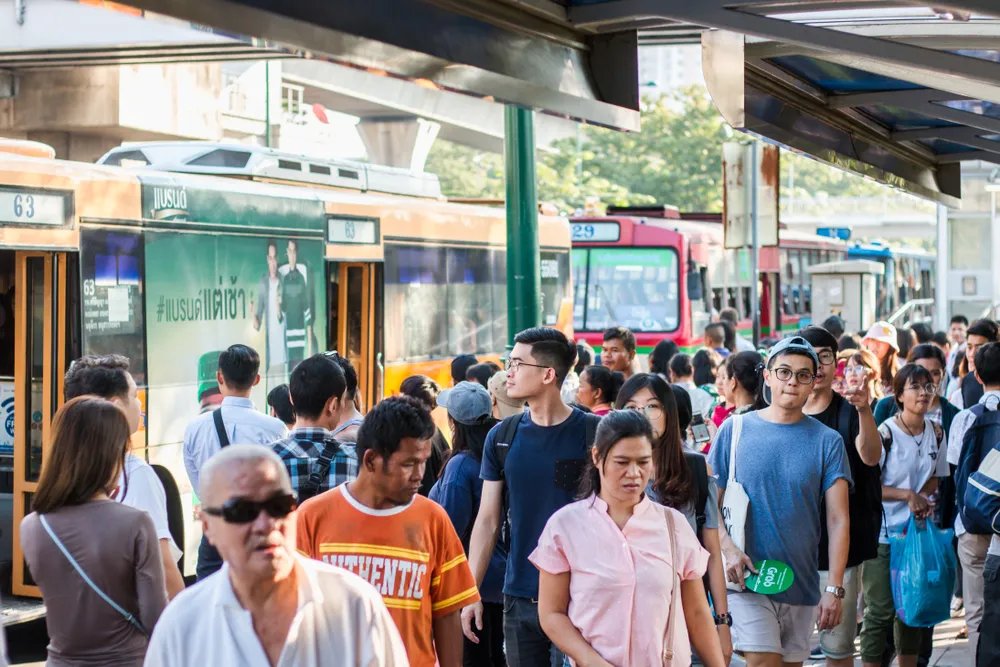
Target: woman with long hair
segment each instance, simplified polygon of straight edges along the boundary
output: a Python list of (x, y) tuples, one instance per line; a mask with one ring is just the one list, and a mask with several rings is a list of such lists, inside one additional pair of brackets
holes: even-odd
[[(681, 513), (651, 501), (644, 492), (653, 470), (653, 430), (644, 416), (635, 410), (610, 412), (600, 423), (580, 489), (581, 500), (561, 508), (549, 519), (530, 560), (540, 570), (538, 616), (543, 632), (576, 664), (603, 667), (647, 667), (664, 664), (669, 658), (676, 667), (689, 665), (692, 646), (706, 667), (723, 667), (724, 659), (701, 579), (709, 558)], [(618, 551), (614, 556), (597, 545), (615, 545)]]
[[(647, 492), (652, 500), (681, 512), (695, 531), (701, 545), (709, 552), (708, 581), (716, 617), (724, 617), (728, 612), (725, 572), (722, 563), (719, 530), (718, 491), (711, 468), (701, 454), (684, 451), (675, 396), (669, 385), (655, 374), (637, 374), (628, 380), (619, 393), (615, 409), (635, 410), (642, 413), (650, 423), (653, 433), (653, 471)], [(729, 625), (718, 625), (721, 645), (727, 665), (733, 651)]]
[[(442, 474), (430, 491), (429, 497), (443, 507), (448, 514), (467, 554), (482, 495), (483, 482), (480, 476), (484, 445), (489, 432), (498, 422), (492, 416), (492, 402), (489, 392), (479, 384), (471, 382), (461, 382), (453, 388), (442, 391), (437, 398), (439, 405), (447, 410), (452, 437), (451, 453), (445, 464)], [(483, 603), (482, 629), (476, 629), (479, 640), (477, 644), (464, 637), (463, 663), (464, 667), (502, 667), (506, 665), (503, 644), (503, 583), (506, 566), (506, 553), (500, 543), (495, 547), (479, 590)]]
[(670, 372), (669, 368), (670, 360), (680, 352), (678, 345), (673, 341), (669, 339), (663, 339), (656, 345), (649, 358), (650, 372), (658, 375), (668, 382)]
[(624, 382), (624, 375), (618, 371), (613, 372), (603, 366), (590, 366), (584, 370), (580, 377), (580, 387), (577, 393), (577, 401), (591, 409), (594, 415), (603, 416), (610, 411), (620, 388)]
[(892, 394), (893, 381), (899, 362), (898, 354), (900, 350), (899, 341), (896, 329), (893, 325), (885, 322), (876, 322), (869, 330), (862, 341), (863, 348), (872, 353), (878, 361), (878, 376), (881, 384), (879, 398)]
[(762, 381), (763, 360), (759, 353), (746, 351), (731, 355), (725, 360), (717, 375), (724, 378), (720, 393), (724, 396), (728, 410), (716, 421), (719, 416), (718, 408), (712, 420), (720, 427), (722, 422), (732, 414), (742, 414), (765, 406), (757, 404), (757, 398), (760, 393)]
[[(443, 469), (449, 450), (448, 443), (440, 429), (435, 426), (435, 432), (431, 440), (431, 454), (426, 463), (424, 476), (418, 493), (426, 497)], [(400, 393), (409, 396), (418, 400), (427, 413), (432, 413), (437, 404), (438, 396), (441, 390), (439, 385), (429, 377), (421, 375), (415, 375), (405, 378), (400, 386)]]
[(140, 667), (143, 663), (151, 632), (167, 602), (159, 542), (151, 517), (145, 512), (112, 500), (129, 446), (130, 430), (125, 414), (113, 402), (84, 395), (67, 402), (55, 415), (48, 456), (32, 502), (33, 512), (22, 520), (20, 532), (25, 559), (47, 607), (46, 624), (49, 637), (47, 665), (54, 667), (77, 665), (99, 665), (113, 667)]

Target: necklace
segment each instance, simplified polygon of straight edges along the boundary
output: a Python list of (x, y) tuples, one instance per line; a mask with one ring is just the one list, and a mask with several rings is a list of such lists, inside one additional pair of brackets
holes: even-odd
[(924, 430), (921, 432), (919, 440), (918, 440), (916, 435), (912, 432), (903, 419), (901, 413), (897, 413), (896, 418), (899, 424), (904, 428), (907, 433), (913, 440), (917, 446), (918, 456), (922, 456), (922, 447), (925, 437), (927, 431), (926, 424)]

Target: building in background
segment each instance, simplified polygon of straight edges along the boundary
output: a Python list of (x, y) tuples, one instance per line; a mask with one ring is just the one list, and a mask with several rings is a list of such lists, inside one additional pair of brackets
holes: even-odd
[(646, 46), (638, 49), (638, 62), (640, 89), (640, 95), (656, 97), (692, 85), (705, 86), (702, 68), (700, 44), (686, 45)]

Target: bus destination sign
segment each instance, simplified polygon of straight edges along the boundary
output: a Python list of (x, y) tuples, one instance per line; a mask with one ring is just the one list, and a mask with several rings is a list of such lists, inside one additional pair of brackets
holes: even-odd
[(378, 219), (370, 218), (343, 216), (338, 217), (332, 216), (327, 219), (328, 229), (327, 242), (333, 244), (348, 244), (373, 245), (379, 243)]
[(588, 242), (617, 242), (620, 238), (620, 225), (616, 222), (602, 222), (580, 221), (571, 223), (571, 233), (573, 241)]
[(0, 189), (0, 224), (8, 224), (32, 226), (60, 226), (68, 223), (67, 198), (62, 194), (47, 194), (36, 191), (30, 191), (11, 189)]

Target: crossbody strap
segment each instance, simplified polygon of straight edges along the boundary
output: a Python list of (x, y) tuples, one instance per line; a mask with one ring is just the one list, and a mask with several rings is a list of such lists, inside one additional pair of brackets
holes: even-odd
[(221, 448), (229, 447), (230, 441), (226, 431), (221, 412), (221, 406), (214, 411), (213, 412), (213, 420)]
[(664, 667), (671, 667), (673, 658), (674, 631), (675, 627), (674, 618), (677, 601), (681, 594), (681, 586), (679, 574), (677, 570), (676, 543), (673, 513), (668, 508), (664, 508), (670, 546), (670, 554), (673, 585), (670, 604), (668, 609), (667, 628), (666, 628), (662, 658)]
[(324, 446), (320, 455), (312, 464), (310, 474), (305, 483), (300, 488), (299, 503), (316, 495), (324, 480), (328, 479), (329, 473), (333, 460), (341, 449), (340, 443), (332, 435), (324, 438)]
[(728, 482), (736, 482), (735, 474), (737, 449), (740, 442), (743, 424), (743, 415), (735, 415), (731, 418), (733, 419), (730, 451), (728, 477)]
[(99, 587), (90, 578), (71, 554), (60, 539), (55, 534), (44, 515), (39, 515), (40, 522), (48, 535), (88, 586), (95, 592), (109, 605), (120, 614), (144, 636), (148, 639), (149, 635), (138, 619), (115, 602)]

